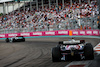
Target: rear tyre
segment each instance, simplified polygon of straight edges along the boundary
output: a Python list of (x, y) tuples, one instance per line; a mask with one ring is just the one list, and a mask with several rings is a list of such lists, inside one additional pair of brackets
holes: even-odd
[(93, 46), (92, 47), (91, 43), (87, 43), (84, 48), (84, 55), (86, 60), (93, 60), (94, 59), (94, 55)]
[(63, 44), (63, 41), (59, 41), (58, 45), (56, 46), (59, 47)]
[(11, 41), (14, 42), (15, 42), (15, 38)]
[(63, 44), (63, 41), (59, 41), (59, 44)]
[(7, 37), (6, 40), (7, 44), (9, 41), (9, 39)]
[(60, 62), (61, 60), (61, 54), (60, 47), (54, 47), (52, 50), (52, 61), (55, 62)]
[(23, 38), (23, 42), (25, 42), (25, 38)]

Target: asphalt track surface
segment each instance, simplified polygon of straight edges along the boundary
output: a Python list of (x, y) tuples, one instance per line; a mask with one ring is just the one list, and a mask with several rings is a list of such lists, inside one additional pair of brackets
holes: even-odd
[[(34, 38), (26, 39), (26, 42), (19, 42), (11, 43), (7, 43), (3, 40), (0, 40), (0, 67), (63, 67), (70, 63), (71, 62), (73, 61), (68, 61), (56, 62), (52, 62), (51, 51), (52, 47), (55, 47), (58, 43), (60, 41), (67, 40), (71, 39), (67, 37), (66, 38), (62, 37), (54, 37), (50, 38), (50, 37), (48, 38)], [(87, 43), (88, 42), (91, 42), (93, 46), (97, 45), (100, 41), (100, 39), (90, 38), (74, 38), (77, 39), (85, 39)], [(100, 61), (100, 56), (98, 57), (99, 56), (95, 56), (95, 58), (92, 63), (89, 67), (99, 67)]]

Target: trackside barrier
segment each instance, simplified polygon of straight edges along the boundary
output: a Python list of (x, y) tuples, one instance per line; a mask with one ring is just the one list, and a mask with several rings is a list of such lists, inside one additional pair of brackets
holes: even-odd
[[(30, 32), (18, 33), (14, 33), (4, 34), (0, 34), (0, 38), (4, 38), (18, 36), (22, 36), (26, 37), (37, 36), (51, 36), (62, 35), (76, 36), (100, 36), (100, 30), (60, 30), (58, 31), (46, 31), (34, 32)], [(71, 34), (72, 35), (70, 35), (70, 34)]]

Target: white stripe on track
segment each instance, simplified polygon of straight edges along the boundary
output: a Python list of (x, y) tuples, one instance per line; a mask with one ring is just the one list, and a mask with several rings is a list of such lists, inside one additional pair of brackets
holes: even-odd
[(65, 67), (69, 67), (73, 65), (86, 65), (83, 67), (88, 67), (92, 62), (92, 60), (87, 60), (89, 61), (74, 61), (65, 66)]
[(100, 54), (100, 43), (98, 44), (94, 47), (94, 51), (98, 54)]

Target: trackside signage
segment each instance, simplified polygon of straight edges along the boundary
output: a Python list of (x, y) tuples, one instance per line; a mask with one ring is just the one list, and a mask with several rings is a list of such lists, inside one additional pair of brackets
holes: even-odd
[(84, 31), (79, 31), (80, 36), (81, 35), (85, 35), (86, 32)]
[[(37, 36), (54, 36), (58, 35), (56, 36), (61, 35), (66, 35), (73, 34), (70, 36), (78, 36), (76, 35), (81, 36), (100, 36), (100, 31), (98, 30), (61, 30), (57, 31), (46, 31), (34, 32), (30, 32), (16, 33), (2, 34), (0, 34), (0, 38), (4, 38), (18, 36), (22, 36), (26, 37)], [(70, 32), (71, 31), (73, 32)]]
[(55, 31), (45, 31), (47, 32), (43, 32), (45, 33), (44, 36), (45, 36), (48, 35), (46, 36), (51, 35), (55, 35)]
[(42, 36), (43, 34), (43, 32), (33, 32), (32, 31), (31, 36)]
[(8, 34), (8, 37), (11, 37), (18, 36), (17, 32), (16, 34)]
[(97, 31), (93, 31), (93, 35), (99, 35), (99, 31), (95, 30)]
[(30, 36), (30, 32), (25, 32), (27, 33), (20, 33), (20, 36), (29, 37)]
[(93, 33), (93, 31), (91, 30), (87, 30), (86, 33), (86, 35), (92, 35)]
[(69, 35), (68, 30), (64, 30), (60, 31), (57, 31), (57, 34), (60, 35), (68, 35), (68, 33)]
[(5, 34), (0, 34), (0, 38), (5, 38)]
[(74, 32), (71, 34), (75, 35), (79, 35), (79, 31), (77, 30), (78, 31), (73, 30), (72, 32)]

